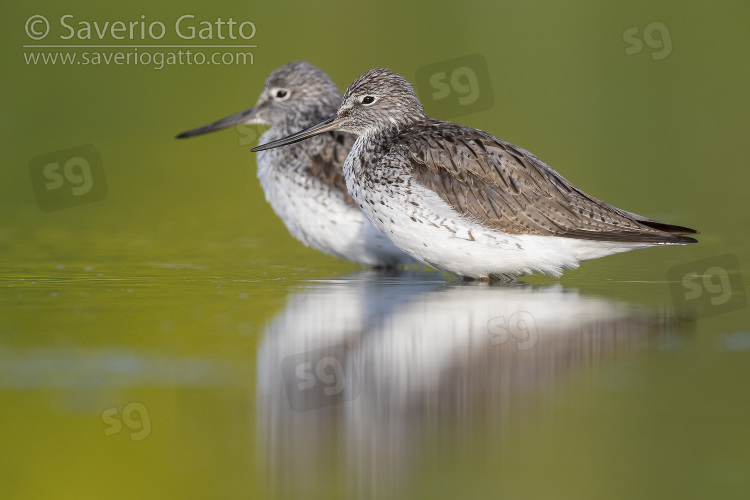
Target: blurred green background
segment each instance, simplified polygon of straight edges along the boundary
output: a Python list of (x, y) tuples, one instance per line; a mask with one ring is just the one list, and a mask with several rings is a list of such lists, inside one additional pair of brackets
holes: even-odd
[[(95, 2), (36, 3), (14, 8), (4, 16), (2, 33), (4, 69), (2, 115), (3, 158), (7, 165), (0, 185), (6, 245), (50, 229), (67, 244), (84, 243), (83, 234), (121, 236), (128, 233), (158, 245), (195, 245), (238, 238), (262, 238), (272, 230), (280, 252), (294, 245), (265, 203), (254, 175), (254, 156), (232, 130), (187, 141), (172, 141), (174, 134), (253, 105), (269, 71), (289, 61), (305, 59), (326, 70), (342, 91), (357, 76), (371, 67), (386, 66), (413, 80), (419, 67), (477, 52), (487, 60), (496, 103), (489, 110), (457, 118), (461, 123), (480, 128), (532, 151), (585, 190), (619, 207), (699, 228), (709, 238), (726, 237), (747, 221), (747, 211), (737, 207), (746, 186), (741, 145), (747, 126), (747, 34), (740, 26), (747, 13), (741, 3), (722, 2), (707, 11), (703, 6), (630, 2), (626, 5), (592, 3), (541, 3), (453, 4), (365, 5), (356, 9), (334, 4), (312, 6), (289, 4), (282, 11), (253, 3), (214, 2), (105, 6)], [(40, 12), (53, 21), (70, 12), (74, 21), (139, 20), (162, 20), (169, 31), (161, 43), (186, 43), (173, 35), (172, 23), (185, 12), (196, 16), (196, 20), (249, 19), (257, 26), (253, 66), (168, 66), (161, 70), (140, 66), (28, 66), (21, 45), (31, 42), (24, 32), (25, 19)], [(34, 157), (91, 142), (100, 149), (109, 189), (105, 201), (43, 215), (36, 206), (26, 166)], [(643, 28), (655, 20), (667, 25), (674, 49), (664, 60), (651, 60), (652, 49), (645, 45), (640, 53), (627, 56), (623, 32), (632, 27)], [(317, 262), (319, 255), (309, 252), (306, 257)]]
[[(255, 176), (254, 142), (232, 129), (189, 140), (174, 140), (176, 134), (254, 105), (268, 72), (292, 60), (307, 60), (326, 71), (342, 91), (354, 78), (372, 67), (389, 67), (413, 82), (421, 67), (477, 53), (486, 61), (495, 101), (489, 109), (458, 117), (440, 115), (440, 106), (426, 107), (429, 114), (482, 129), (533, 152), (582, 189), (622, 209), (701, 230), (700, 245), (622, 254), (588, 263), (562, 277), (561, 283), (591, 293), (654, 304), (668, 304), (671, 292), (663, 282), (670, 267), (727, 253), (737, 256), (742, 269), (750, 269), (747, 197), (749, 178), (745, 147), (749, 116), (750, 7), (745, 2), (570, 2), (258, 3), (217, 0), (106, 5), (96, 1), (31, 2), (5, 6), (0, 35), (3, 64), (0, 107), (3, 167), (0, 171), (0, 312), (0, 476), (4, 498), (208, 498), (267, 498), (263, 467), (255, 452), (254, 402), (255, 355), (263, 325), (282, 308), (288, 293), (307, 281), (356, 271), (357, 266), (318, 253), (293, 240), (268, 206)], [(630, 498), (656, 491), (659, 496), (745, 498), (748, 491), (748, 350), (727, 357), (714, 351), (715, 335), (748, 331), (747, 308), (700, 322), (694, 342), (681, 357), (637, 359), (658, 382), (641, 384), (623, 400), (609, 392), (592, 415), (590, 398), (572, 383), (562, 418), (540, 417), (513, 458), (492, 458), (469, 496), (481, 498), (497, 478), (515, 498)], [(103, 66), (28, 65), (25, 25), (31, 15), (45, 15), (59, 36), (58, 19), (67, 13), (76, 21), (161, 20), (169, 31), (159, 44), (187, 43), (172, 34), (176, 18), (252, 20), (256, 27), (253, 65)], [(28, 168), (32, 158), (92, 143), (98, 148), (108, 189), (102, 200), (49, 212), (39, 210)], [(126, 433), (104, 437), (101, 411), (135, 401), (146, 404), (153, 426), (150, 438), (131, 442)], [(626, 54), (628, 48), (655, 20), (667, 27), (636, 53)], [(440, 497), (433, 483), (437, 474), (416, 475), (414, 496)], [(638, 446), (661, 439), (664, 445), (656, 454)], [(614, 461), (594, 457), (628, 445)], [(658, 44), (667, 37), (672, 45), (667, 57)], [(627, 483), (632, 487), (619, 493), (610, 489)], [(101, 43), (124, 44), (107, 36)], [(604, 439), (612, 448), (596, 448)]]

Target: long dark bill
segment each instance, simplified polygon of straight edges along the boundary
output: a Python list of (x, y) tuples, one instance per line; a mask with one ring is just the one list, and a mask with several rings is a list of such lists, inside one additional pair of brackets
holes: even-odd
[(250, 150), (253, 152), (256, 152), (275, 148), (295, 143), (314, 136), (330, 131), (337, 130), (339, 123), (338, 117), (335, 115), (319, 123), (292, 135), (266, 144), (260, 145)]
[(207, 125), (186, 131), (176, 136), (176, 138), (186, 138), (195, 136), (224, 129), (243, 122), (247, 120), (250, 115), (252, 115), (254, 108), (250, 108)]

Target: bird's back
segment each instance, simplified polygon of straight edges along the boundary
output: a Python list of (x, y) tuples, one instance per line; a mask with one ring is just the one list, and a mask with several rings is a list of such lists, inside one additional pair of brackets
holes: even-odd
[(557, 172), (528, 151), (478, 130), (439, 120), (427, 119), (407, 128), (393, 140), (391, 154), (410, 168), (412, 177), (418, 182), (435, 193), (459, 213), (471, 218), (484, 226), (510, 234), (527, 234), (608, 241), (647, 243), (685, 243), (697, 241), (684, 234), (695, 234), (695, 230), (660, 222), (619, 209), (583, 192)]

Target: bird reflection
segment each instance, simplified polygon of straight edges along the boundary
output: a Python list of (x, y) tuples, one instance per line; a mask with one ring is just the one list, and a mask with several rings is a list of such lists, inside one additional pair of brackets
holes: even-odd
[(410, 474), (429, 451), (427, 435), (439, 440), (434, 431), (448, 429), (454, 434), (481, 421), (493, 433), (507, 434), (517, 420), (539, 410), (570, 373), (595, 373), (598, 366), (614, 361), (617, 354), (642, 347), (675, 319), (638, 306), (601, 297), (589, 296), (559, 286), (530, 286), (518, 283), (496, 286), (473, 283), (445, 283), (439, 274), (416, 271), (388, 277), (373, 271), (363, 271), (342, 279), (318, 283), (290, 296), (286, 308), (268, 324), (258, 356), (258, 436), (262, 463), (266, 462), (273, 497), (316, 498), (323, 491), (351, 498), (392, 498), (407, 488)]

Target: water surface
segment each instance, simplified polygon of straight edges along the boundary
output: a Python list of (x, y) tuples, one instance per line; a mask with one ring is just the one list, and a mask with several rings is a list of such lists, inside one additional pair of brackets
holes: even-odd
[[(349, 273), (334, 260), (328, 267), (242, 266), (243, 252), (228, 255), (222, 265), (190, 257), (174, 262), (108, 258), (26, 260), (6, 270), (1, 293), (0, 395), (5, 409), (3, 430), (5, 485), (17, 497), (46, 497), (61, 489), (95, 496), (124, 481), (131, 485), (127, 495), (202, 497), (313, 498), (452, 498), (459, 493), (482, 497), (488, 492), (523, 497), (632, 496), (683, 490), (735, 492), (747, 487), (745, 422), (750, 409), (744, 394), (750, 338), (740, 310), (700, 319), (674, 305), (669, 281), (628, 280), (583, 269), (560, 281), (535, 277), (512, 284), (462, 283), (429, 269), (387, 273), (355, 269)], [(44, 481), (31, 481), (30, 473), (46, 470)]]

